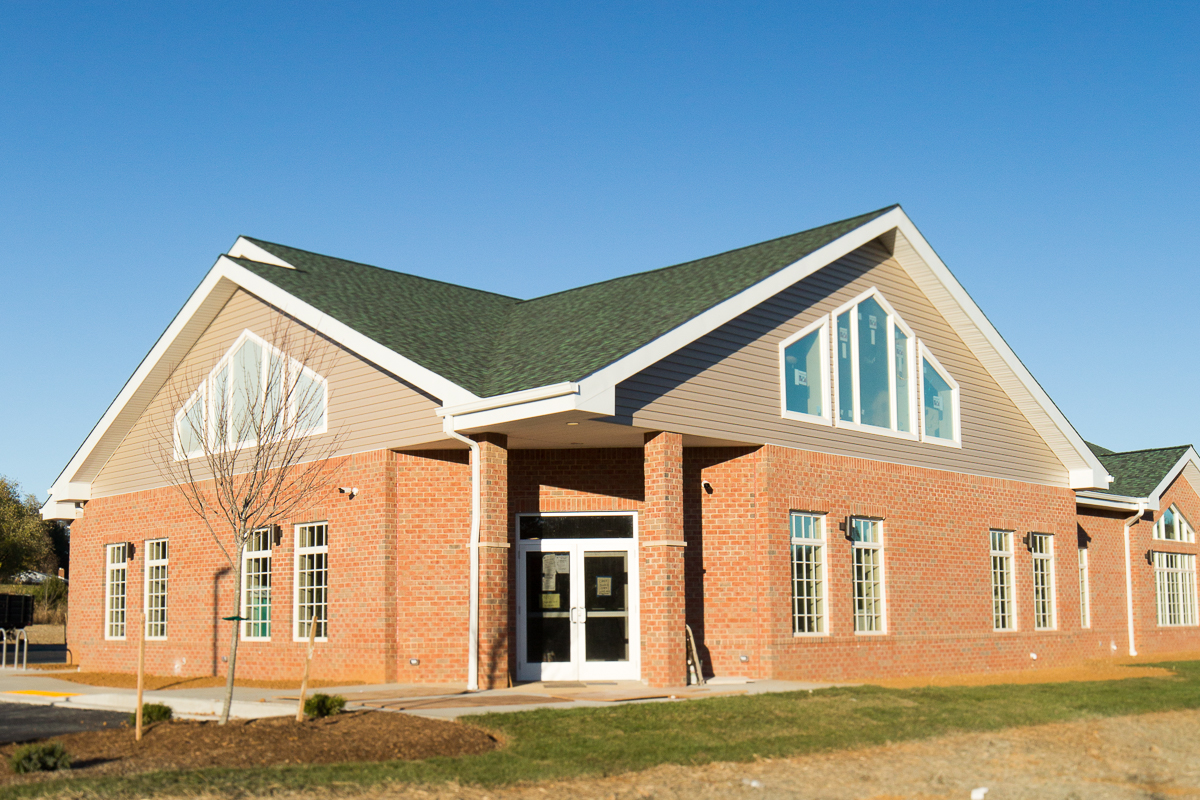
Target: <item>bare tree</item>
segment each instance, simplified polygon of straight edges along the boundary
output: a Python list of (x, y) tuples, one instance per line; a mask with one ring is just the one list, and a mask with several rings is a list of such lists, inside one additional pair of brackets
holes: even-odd
[[(323, 377), (332, 366), (323, 354), (334, 352), (322, 338), (280, 319), (265, 339), (246, 334), (204, 373), (171, 377), (169, 409), (154, 427), (153, 458), (163, 478), (178, 491), (191, 510), (201, 520), (226, 559), (234, 577), (228, 671), (221, 725), (228, 721), (234, 689), (238, 647), (242, 633), (243, 556), (248, 541), (254, 534), (272, 536), (277, 523), (287, 520), (332, 487), (338, 467), (329, 461), (343, 437), (328, 431), (327, 388)], [(309, 619), (299, 619), (301, 635), (307, 635), (307, 626), (324, 624), (314, 610), (327, 599), (315, 596), (307, 606)]]

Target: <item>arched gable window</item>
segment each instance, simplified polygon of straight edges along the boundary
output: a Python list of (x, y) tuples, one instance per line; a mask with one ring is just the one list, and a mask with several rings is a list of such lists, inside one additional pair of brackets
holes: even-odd
[(174, 423), (175, 459), (203, 456), (206, 441), (214, 452), (255, 444), (263, 437), (316, 435), (327, 431), (328, 384), (326, 379), (246, 329), (177, 413)]
[(941, 444), (960, 446), (959, 386), (875, 287), (791, 336), (780, 344), (781, 394), (783, 417)]

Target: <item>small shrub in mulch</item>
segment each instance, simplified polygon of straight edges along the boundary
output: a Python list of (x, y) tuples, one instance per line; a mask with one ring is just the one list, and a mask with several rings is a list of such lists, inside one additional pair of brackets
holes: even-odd
[[(142, 705), (142, 717), (143, 725), (159, 722), (163, 722), (170, 721), (173, 717), (173, 710), (169, 705), (158, 703), (147, 703)], [(136, 725), (136, 711), (129, 714), (127, 724), (132, 727)]]
[[(244, 767), (408, 760), (481, 754), (498, 748), (497, 740), (484, 730), (469, 725), (382, 711), (348, 712), (334, 716), (297, 723), (293, 716), (250, 720), (232, 720), (225, 726), (209, 721), (176, 720), (151, 724), (145, 728), (142, 742), (135, 742), (133, 729), (123, 728), (68, 734), (58, 738), (75, 758), (71, 774), (80, 777), (213, 767)], [(37, 778), (14, 774), (11, 769), (0, 773), (0, 786)], [(7, 761), (17, 748), (13, 745), (0, 746), (0, 756)]]
[(28, 744), (17, 748), (10, 758), (9, 762), (13, 772), (20, 774), (38, 772), (49, 772), (70, 768), (73, 759), (61, 742), (54, 741), (50, 742)]
[(304, 712), (308, 717), (323, 718), (339, 714), (343, 711), (346, 701), (340, 694), (332, 696), (321, 693), (316, 693), (306, 700), (304, 706)]

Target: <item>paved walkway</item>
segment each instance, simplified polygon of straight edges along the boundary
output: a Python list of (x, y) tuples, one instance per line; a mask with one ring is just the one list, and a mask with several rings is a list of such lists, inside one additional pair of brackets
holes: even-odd
[[(833, 685), (801, 682), (724, 680), (716, 679), (705, 686), (651, 689), (636, 681), (590, 682), (549, 682), (522, 684), (512, 688), (467, 693), (464, 685), (431, 685), (391, 684), (326, 687), (316, 690), (326, 694), (339, 694), (346, 698), (348, 709), (373, 709), (447, 719), (469, 714), (518, 711), (539, 708), (601, 707), (629, 702), (673, 702), (730, 695), (809, 690)], [(136, 690), (89, 686), (57, 678), (51, 671), (0, 670), (0, 702), (132, 712), (136, 701)], [(225, 687), (145, 691), (144, 701), (169, 704), (179, 717), (213, 719), (220, 711)], [(237, 687), (231, 713), (239, 718), (282, 716), (296, 713), (297, 691)]]

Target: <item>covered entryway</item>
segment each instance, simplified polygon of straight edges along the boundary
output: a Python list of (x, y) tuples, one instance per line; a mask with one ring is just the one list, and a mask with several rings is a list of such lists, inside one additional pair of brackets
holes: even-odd
[(639, 680), (637, 518), (633, 512), (518, 514), (517, 518), (517, 678), (523, 681), (552, 680)]

